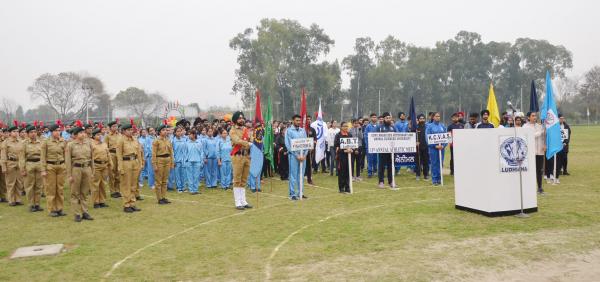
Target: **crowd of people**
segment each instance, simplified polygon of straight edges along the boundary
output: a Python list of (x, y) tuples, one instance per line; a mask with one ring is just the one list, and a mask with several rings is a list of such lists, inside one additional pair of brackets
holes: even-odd
[[(307, 115), (305, 122), (298, 114), (285, 121), (272, 122), (273, 144), (264, 145), (266, 129), (264, 122), (247, 120), (242, 112), (235, 112), (230, 120), (223, 119), (210, 121), (198, 118), (191, 122), (183, 118), (171, 127), (166, 122), (156, 127), (138, 128), (133, 121), (121, 124), (117, 119), (107, 124), (96, 122), (63, 124), (60, 120), (48, 126), (35, 122), (31, 125), (14, 121), (12, 126), (0, 125), (1, 157), (0, 202), (13, 206), (21, 206), (26, 195), (29, 212), (41, 212), (41, 198), (46, 198), (46, 207), (51, 217), (64, 216), (64, 184), (69, 182), (71, 207), (75, 222), (93, 219), (88, 210), (88, 196), (94, 208), (107, 208), (107, 194), (116, 199), (121, 198), (124, 213), (139, 212), (138, 202), (144, 200), (139, 191), (145, 184), (155, 192), (157, 203), (161, 205), (172, 203), (167, 199), (167, 190), (197, 195), (201, 186), (210, 189), (233, 189), (235, 208), (241, 210), (252, 208), (245, 198), (246, 188), (254, 193), (261, 192), (261, 179), (279, 175), (280, 179), (288, 182), (290, 199), (295, 201), (307, 197), (299, 187), (306, 177), (307, 184), (314, 184), (312, 175), (318, 172), (338, 176), (339, 193), (349, 193), (349, 181), (362, 181), (361, 175), (366, 168), (367, 178), (377, 177), (379, 188), (385, 188), (385, 177), (391, 188), (395, 188), (392, 177), (401, 171), (390, 154), (369, 154), (368, 134), (375, 132), (415, 132), (417, 137), (416, 162), (407, 168), (419, 180), (432, 181), (432, 185), (440, 185), (441, 178), (440, 162), (443, 162), (445, 147), (450, 147), (450, 174), (454, 174), (454, 166), (452, 144), (427, 144), (427, 134), (451, 132), (455, 130), (493, 128), (489, 120), (490, 112), (484, 109), (481, 113), (471, 113), (466, 121), (463, 112), (451, 114), (451, 124), (444, 125), (438, 112), (416, 115), (416, 126), (411, 126), (411, 117), (400, 111), (395, 121), (390, 113), (338, 122), (333, 120), (327, 122), (327, 130), (325, 157), (317, 162), (315, 150), (295, 151), (291, 149), (292, 140), (298, 138), (313, 138), (317, 144), (317, 132), (311, 127), (312, 117)], [(545, 161), (545, 127), (539, 123), (535, 112), (511, 115), (503, 113), (500, 127), (531, 127), (536, 133), (536, 169), (538, 192), (543, 194), (542, 177), (557, 182), (560, 174), (567, 175), (568, 147), (571, 136), (570, 127), (559, 114), (561, 128), (569, 130), (568, 137), (563, 140), (563, 149), (557, 156), (557, 174), (552, 173), (553, 158)], [(263, 165), (258, 177), (249, 176), (251, 158), (263, 158)], [(357, 149), (340, 149), (340, 138), (357, 137), (359, 145)], [(255, 155), (252, 150), (263, 151), (273, 145), (274, 156), (270, 159), (263, 154)]]

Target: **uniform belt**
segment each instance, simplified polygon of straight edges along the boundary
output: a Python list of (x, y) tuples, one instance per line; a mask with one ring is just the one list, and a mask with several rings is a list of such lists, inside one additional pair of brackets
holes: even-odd
[(64, 163), (64, 161), (46, 161), (47, 164), (58, 165), (60, 165)]
[(8, 160), (11, 161), (18, 161), (18, 158), (8, 157)]
[(108, 152), (112, 153), (116, 153), (116, 148), (113, 148), (108, 150), (110, 151)]
[(164, 158), (170, 157), (170, 154), (161, 154), (163, 155), (158, 155), (155, 157)]
[(132, 160), (136, 160), (137, 157), (134, 155), (130, 156), (125, 156), (124, 155), (123, 160), (127, 161)]
[(32, 159), (27, 159), (26, 162), (38, 162), (41, 160), (39, 158), (36, 158)]
[(94, 160), (95, 165), (96, 164), (100, 164), (101, 165), (107, 163), (107, 161)]
[(84, 168), (90, 166), (90, 163), (88, 162), (84, 163), (74, 163), (73, 166), (75, 167)]
[(237, 152), (233, 155), (238, 156), (245, 156), (249, 155), (249, 152), (245, 150), (241, 150)]

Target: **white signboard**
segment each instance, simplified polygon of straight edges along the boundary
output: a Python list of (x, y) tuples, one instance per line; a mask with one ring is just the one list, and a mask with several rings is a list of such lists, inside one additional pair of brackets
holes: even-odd
[(528, 164), (527, 153), (528, 155), (527, 137), (526, 135), (518, 136), (516, 138), (516, 143), (514, 136), (501, 135), (499, 138), (499, 148), (500, 172), (505, 173), (518, 172), (520, 168), (520, 170), (524, 172), (528, 171)]
[(567, 129), (561, 129), (561, 137), (562, 141), (563, 141), (569, 138), (569, 130)]
[(447, 133), (442, 133), (428, 134), (427, 137), (427, 143), (428, 145), (441, 144), (447, 144), (452, 142), (452, 136), (450, 132), (445, 132)]
[(401, 132), (397, 132), (379, 133), (374, 132), (372, 133), (368, 133), (368, 153), (412, 153), (416, 152), (416, 133)]
[(291, 142), (291, 151), (295, 152), (296, 151), (309, 150), (313, 149), (314, 143), (314, 139), (312, 138), (298, 138), (296, 139), (292, 139)]
[(358, 138), (340, 138), (340, 149), (344, 150), (345, 149), (357, 149), (359, 146), (358, 142)]

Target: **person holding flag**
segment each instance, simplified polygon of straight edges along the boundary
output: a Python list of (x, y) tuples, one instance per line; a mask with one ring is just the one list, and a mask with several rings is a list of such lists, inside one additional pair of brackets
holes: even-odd
[(557, 107), (553, 96), (554, 92), (549, 70), (546, 74), (546, 94), (540, 111), (541, 119), (545, 126), (546, 134), (546, 160), (552, 159), (554, 160), (553, 165), (554, 185), (559, 183), (556, 171), (556, 154), (560, 152), (563, 148), (563, 145), (561, 135), (561, 129), (559, 121)]
[[(302, 169), (306, 168), (305, 163), (307, 152), (301, 151), (292, 151), (292, 139), (307, 138), (306, 133), (302, 126), (301, 116), (296, 114), (292, 117), (293, 125), (286, 131), (285, 140), (285, 145), (289, 154), (288, 158), (289, 160), (289, 196), (291, 200), (298, 200), (300, 195), (299, 186), (300, 181), (303, 181), (304, 172), (300, 171), (300, 163), (302, 163)], [(302, 198), (307, 198), (303, 192), (302, 194)]]

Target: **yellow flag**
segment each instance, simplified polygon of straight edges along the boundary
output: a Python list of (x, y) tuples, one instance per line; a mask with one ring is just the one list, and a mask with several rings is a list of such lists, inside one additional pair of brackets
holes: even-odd
[(494, 92), (494, 89), (492, 84), (490, 84), (488, 101), (487, 104), (487, 110), (490, 112), (489, 121), (491, 123), (497, 128), (499, 126), (500, 122), (500, 118), (499, 111)]

